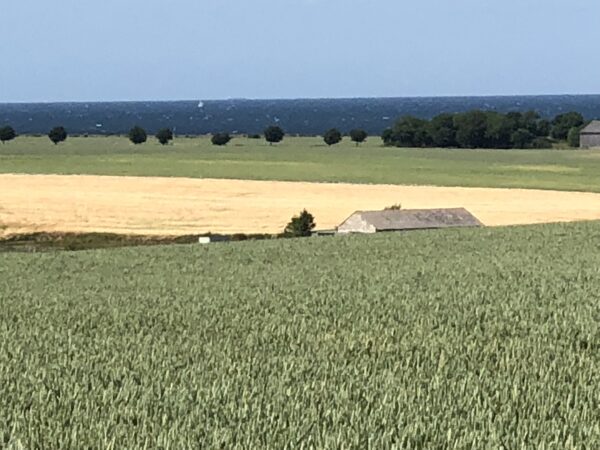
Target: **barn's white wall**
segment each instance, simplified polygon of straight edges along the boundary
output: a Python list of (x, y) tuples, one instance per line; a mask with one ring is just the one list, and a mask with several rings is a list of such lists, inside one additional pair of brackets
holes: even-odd
[(347, 233), (375, 233), (376, 231), (375, 227), (369, 224), (364, 220), (360, 214), (355, 214), (351, 216), (338, 227), (337, 231), (342, 234)]

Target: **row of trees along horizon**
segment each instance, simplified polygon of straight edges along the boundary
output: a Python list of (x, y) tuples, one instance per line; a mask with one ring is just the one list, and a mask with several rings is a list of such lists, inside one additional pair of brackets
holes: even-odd
[[(585, 123), (583, 116), (577, 112), (570, 112), (558, 115), (551, 121), (544, 119), (534, 111), (501, 113), (488, 111), (475, 110), (463, 113), (445, 113), (428, 120), (410, 116), (401, 117), (392, 127), (385, 130), (381, 135), (384, 145), (400, 147), (473, 148), (496, 148), (500, 149), (517, 148), (551, 148), (554, 142), (566, 140), (571, 147), (579, 147), (580, 132)], [(286, 134), (280, 126), (270, 126), (263, 131), (264, 138), (271, 145), (282, 141)], [(129, 140), (136, 145), (146, 143), (148, 136), (146, 130), (139, 126), (134, 126), (128, 133)], [(334, 127), (323, 134), (323, 140), (329, 147), (343, 141), (343, 133)], [(65, 141), (69, 135), (64, 127), (59, 126), (52, 129), (48, 134), (49, 139), (55, 144)], [(174, 139), (174, 132), (168, 128), (163, 128), (156, 133), (155, 137), (161, 144), (166, 145)], [(0, 142), (5, 143), (17, 138), (17, 132), (10, 126), (0, 127)], [(348, 134), (350, 138), (357, 146), (366, 141), (368, 135), (363, 129), (353, 129)], [(228, 133), (214, 133), (211, 138), (213, 144), (219, 146), (227, 145), (233, 137)], [(260, 139), (261, 135), (247, 135), (251, 138)]]

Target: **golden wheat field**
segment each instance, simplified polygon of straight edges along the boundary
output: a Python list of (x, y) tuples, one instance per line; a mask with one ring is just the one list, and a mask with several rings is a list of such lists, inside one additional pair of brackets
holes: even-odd
[(400, 203), (403, 208), (466, 207), (488, 226), (527, 224), (600, 219), (600, 194), (576, 192), (512, 189), (319, 183), (143, 177), (33, 175), (0, 174), (0, 234), (6, 235), (39, 231), (58, 232), (108, 232), (153, 235), (174, 235), (210, 232), (233, 233), (275, 233), (281, 231), (291, 216), (306, 208), (315, 216), (318, 229), (333, 228), (354, 211), (376, 209)]

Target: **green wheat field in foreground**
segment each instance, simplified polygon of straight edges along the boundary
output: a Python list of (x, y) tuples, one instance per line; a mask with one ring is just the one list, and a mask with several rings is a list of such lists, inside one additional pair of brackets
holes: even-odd
[(56, 146), (46, 137), (24, 137), (0, 146), (0, 173), (125, 175), (299, 181), (433, 185), (446, 186), (529, 188), (600, 192), (600, 150), (496, 150), (383, 148), (380, 137), (370, 137), (366, 143), (357, 148), (346, 136), (342, 143), (328, 148), (320, 137), (286, 137), (282, 143), (270, 146), (262, 139), (235, 138), (225, 147), (213, 146), (208, 137), (177, 137), (172, 145), (161, 146), (153, 137), (145, 144), (135, 146), (125, 137), (69, 137), (67, 141)]
[(600, 222), (575, 224), (306, 239), (38, 254), (0, 254), (0, 448), (112, 448), (409, 449), (600, 449)]

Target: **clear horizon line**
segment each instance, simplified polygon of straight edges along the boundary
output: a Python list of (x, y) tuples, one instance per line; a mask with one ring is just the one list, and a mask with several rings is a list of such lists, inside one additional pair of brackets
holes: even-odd
[(92, 103), (154, 103), (187, 102), (214, 101), (218, 102), (229, 101), (286, 101), (309, 100), (360, 100), (389, 99), (452, 98), (472, 98), (527, 97), (570, 97), (593, 96), (600, 96), (600, 93), (570, 93), (548, 94), (498, 94), (456, 95), (423, 95), (401, 96), (357, 96), (351, 97), (343, 96), (321, 97), (238, 97), (212, 98), (199, 98), (150, 100), (152, 99), (140, 100), (115, 99), (109, 100), (51, 100), (29, 101), (0, 101), (2, 105), (13, 104), (48, 104), (75, 103), (79, 104)]

